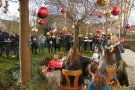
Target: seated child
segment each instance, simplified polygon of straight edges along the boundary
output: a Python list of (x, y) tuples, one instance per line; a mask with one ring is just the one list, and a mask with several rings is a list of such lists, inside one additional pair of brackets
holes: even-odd
[(89, 71), (91, 75), (92, 73), (92, 79), (89, 84), (87, 88), (87, 90), (110, 90), (108, 84), (107, 86), (105, 78), (101, 75), (99, 74), (98, 69), (98, 64), (94, 62), (90, 64), (92, 65), (89, 66)]

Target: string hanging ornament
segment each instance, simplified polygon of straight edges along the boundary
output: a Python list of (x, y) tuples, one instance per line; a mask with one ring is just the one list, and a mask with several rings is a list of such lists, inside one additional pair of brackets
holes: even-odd
[(132, 7), (133, 6), (135, 5), (130, 2), (131, 1), (125, 0), (125, 13), (124, 11), (126, 21), (125, 28), (127, 30), (128, 30), (132, 27), (131, 26), (128, 22), (129, 14), (130, 16), (130, 11)]
[(119, 13), (120, 15), (120, 7), (116, 6), (112, 7), (112, 12), (111, 10), (112, 15), (117, 16)]
[(63, 7), (60, 7), (60, 11), (61, 13), (65, 13), (65, 11)]
[(96, 4), (97, 3), (99, 5), (104, 6), (108, 4), (109, 2), (109, 0), (97, 0)]
[(98, 18), (102, 18), (103, 17), (103, 13), (101, 12), (100, 12), (97, 14)]
[(40, 25), (44, 25), (45, 24), (45, 20), (44, 19), (40, 19), (39, 21), (38, 19), (38, 24)]
[(107, 10), (106, 11), (105, 10), (103, 14), (105, 15), (103, 16), (110, 17), (111, 15), (111, 10)]
[(47, 8), (45, 7), (40, 7), (37, 12), (37, 17), (42, 18), (42, 19), (47, 17), (49, 13)]

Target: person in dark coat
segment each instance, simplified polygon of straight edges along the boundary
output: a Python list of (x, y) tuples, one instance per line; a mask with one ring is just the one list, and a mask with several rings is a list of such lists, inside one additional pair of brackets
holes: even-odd
[[(9, 52), (11, 47), (10, 43), (8, 43), (4, 42), (2, 45), (2, 50), (5, 45), (5, 48), (4, 49), (6, 53), (6, 57), (9, 58)], [(2, 42), (5, 41), (10, 40), (9, 39), (9, 33), (5, 31), (7, 30), (5, 28), (4, 31), (2, 33)]]
[(104, 50), (105, 48), (105, 47), (108, 43), (108, 39), (106, 35), (103, 35), (102, 38), (103, 39), (102, 46)]
[(69, 51), (71, 47), (72, 43), (71, 44), (72, 40), (72, 36), (71, 35), (67, 35), (65, 39), (66, 45), (66, 47), (65, 52)]
[(16, 46), (15, 51), (15, 58), (18, 59), (19, 57), (19, 36), (16, 32), (15, 35), (15, 48)]
[(93, 42), (92, 49), (94, 52), (95, 45), (99, 44), (98, 41), (97, 37), (95, 35), (93, 38)]
[(2, 41), (8, 40), (9, 38), (9, 34), (10, 33), (6, 32), (6, 28), (2, 33)]
[(54, 40), (50, 35), (47, 39), (48, 51), (49, 53), (53, 52), (53, 44)]
[(91, 36), (89, 37), (90, 43), (89, 41), (90, 50), (93, 51), (92, 49), (93, 41), (93, 36)]
[(14, 45), (16, 44), (15, 41), (16, 36), (15, 38), (15, 32), (11, 32), (10, 38), (11, 42), (11, 50), (15, 51), (14, 52), (14, 56), (15, 56), (15, 52), (16, 46)]
[[(89, 64), (91, 62), (90, 59), (87, 58), (80, 55), (79, 52), (78, 48), (74, 47), (72, 47), (69, 52), (67, 56), (65, 58), (62, 65), (63, 67), (63, 69), (70, 70), (80, 70), (80, 68), (83, 72), (82, 75), (80, 75), (78, 83), (80, 85), (84, 83), (84, 76), (83, 76), (85, 72), (84, 70), (85, 70), (83, 67), (84, 62), (86, 64)], [(66, 80), (64, 76), (62, 76), (61, 80), (61, 84), (64, 85), (66, 84)], [(74, 77), (70, 76), (71, 85), (72, 83), (73, 85)], [(84, 65), (86, 66), (88, 65)]]
[(57, 48), (60, 53), (61, 43), (61, 39), (58, 35), (56, 38), (55, 36), (54, 42), (55, 54), (57, 50)]
[(2, 30), (0, 30), (0, 56), (2, 56)]
[(32, 34), (30, 38), (31, 46), (32, 55), (33, 54), (37, 54), (37, 39), (36, 35)]
[(84, 45), (84, 51), (88, 50), (87, 49), (88, 44), (87, 40), (88, 42), (88, 37), (85, 37), (83, 41)]

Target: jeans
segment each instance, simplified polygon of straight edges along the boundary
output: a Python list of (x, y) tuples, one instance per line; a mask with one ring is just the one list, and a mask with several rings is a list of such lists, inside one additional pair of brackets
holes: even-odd
[(44, 52), (44, 43), (39, 43), (39, 53), (41, 49), (42, 53)]
[(52, 50), (53, 46), (54, 45), (50, 44), (48, 46), (48, 50), (49, 54), (51, 52), (53, 52), (53, 48)]
[(106, 84), (103, 88), (95, 87), (94, 84), (94, 80), (90, 81), (88, 86), (87, 89), (88, 90), (110, 90), (109, 86)]

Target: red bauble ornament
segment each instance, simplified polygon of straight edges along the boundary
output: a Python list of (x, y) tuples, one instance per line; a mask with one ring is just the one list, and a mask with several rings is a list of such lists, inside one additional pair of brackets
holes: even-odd
[(44, 19), (40, 19), (39, 21), (38, 19), (38, 24), (40, 25), (44, 25), (45, 24), (45, 20)]
[(61, 36), (63, 33), (63, 31), (60, 31)]
[(96, 30), (97, 33), (100, 33), (102, 31), (100, 30)]
[(62, 35), (65, 35), (65, 31), (61, 30), (63, 31), (60, 31), (61, 36)]
[(125, 27), (125, 29), (130, 29), (131, 27), (131, 25), (130, 24), (126, 24)]
[(115, 16), (118, 15), (120, 12), (120, 7), (116, 6), (115, 5), (112, 9), (111, 13), (113, 13), (111, 14)]
[(110, 41), (111, 38), (111, 35), (107, 35), (107, 37)]
[(94, 37), (99, 38), (99, 34), (98, 34)]
[(42, 18), (46, 18), (48, 16), (48, 12), (47, 8), (43, 7), (40, 7), (37, 12), (37, 17)]
[(98, 13), (98, 18), (102, 18), (103, 17), (103, 13)]
[(61, 13), (64, 13), (64, 11), (65, 13), (64, 8), (61, 7), (60, 10)]

